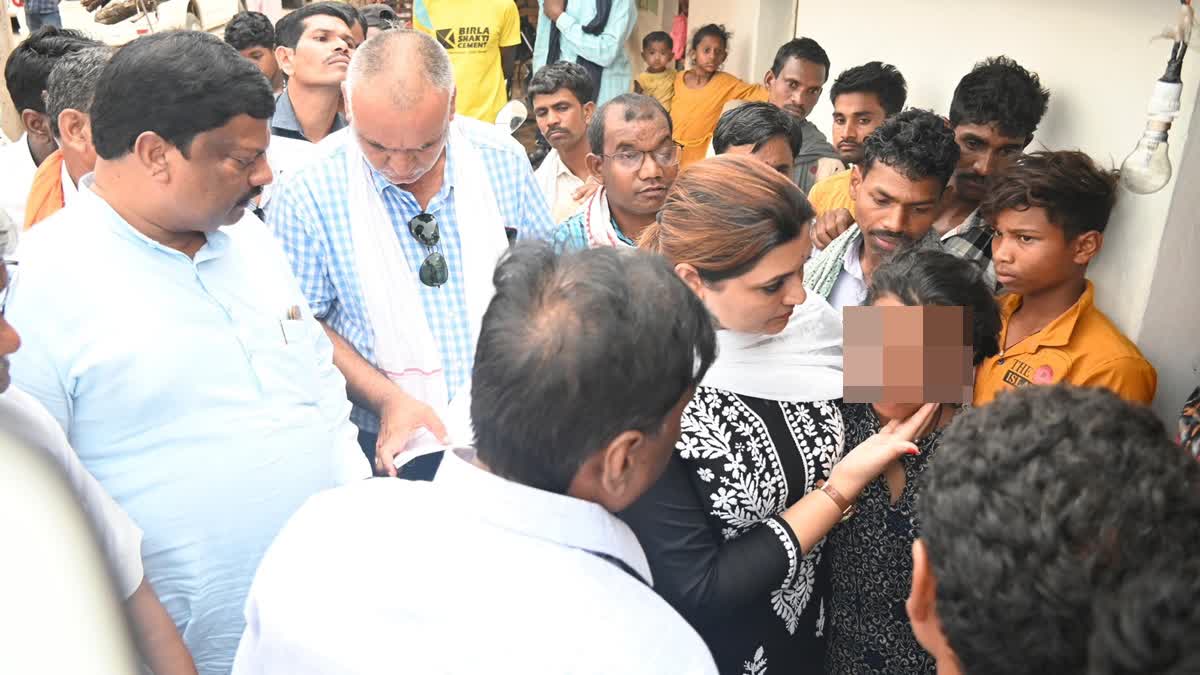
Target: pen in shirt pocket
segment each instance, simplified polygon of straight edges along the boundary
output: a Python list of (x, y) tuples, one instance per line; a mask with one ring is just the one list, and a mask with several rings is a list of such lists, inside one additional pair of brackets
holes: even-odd
[[(300, 320), (301, 316), (300, 309), (298, 305), (293, 305), (286, 311), (286, 321), (295, 321)], [(284, 342), (285, 345), (289, 343), (287, 332), (284, 322), (285, 321), (281, 319), (279, 323)]]

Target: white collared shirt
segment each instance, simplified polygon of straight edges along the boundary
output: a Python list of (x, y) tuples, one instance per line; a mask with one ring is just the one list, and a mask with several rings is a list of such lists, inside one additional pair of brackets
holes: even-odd
[(62, 190), (64, 201), (64, 207), (73, 202), (78, 193), (78, 188), (75, 183), (71, 178), (67, 169), (66, 161), (62, 161), (60, 169), (61, 173), (60, 175), (62, 186)]
[(847, 248), (843, 262), (843, 268), (839, 274), (830, 292), (829, 303), (840, 314), (843, 307), (850, 306), (860, 306), (865, 302), (868, 291), (868, 285), (861, 264), (861, 255), (865, 242), (861, 237)]
[(584, 180), (574, 175), (562, 160), (557, 150), (552, 149), (546, 156), (538, 169), (534, 172), (535, 178), (546, 197), (553, 221), (557, 226), (578, 211), (583, 203), (573, 199), (572, 194), (585, 184)]
[[(699, 635), (646, 584), (651, 576), (642, 548), (626, 525), (599, 505), (507, 481), (473, 464), (471, 450), (448, 451), (433, 483), (379, 479), (331, 490), (310, 499), (281, 532), (260, 564), (246, 607), (247, 627), (234, 664), (233, 675), (285, 674), (296, 675), (378, 673), (575, 673), (670, 674), (717, 673), (711, 656)], [(623, 562), (631, 571), (601, 557), (597, 553)]]
[(12, 221), (19, 225), (25, 221), (26, 204), (37, 168), (29, 149), (27, 134), (22, 134), (16, 141), (0, 146), (0, 208), (7, 212)]

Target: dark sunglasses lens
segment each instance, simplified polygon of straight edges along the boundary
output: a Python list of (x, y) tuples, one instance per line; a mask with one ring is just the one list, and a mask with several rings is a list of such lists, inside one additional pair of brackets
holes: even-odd
[(428, 256), (419, 269), (419, 277), (422, 283), (427, 286), (436, 287), (443, 285), (448, 279), (448, 266), (445, 258), (441, 253), (435, 251)]
[(419, 242), (426, 246), (434, 246), (440, 241), (440, 234), (436, 220), (431, 214), (419, 214), (407, 223), (410, 232)]

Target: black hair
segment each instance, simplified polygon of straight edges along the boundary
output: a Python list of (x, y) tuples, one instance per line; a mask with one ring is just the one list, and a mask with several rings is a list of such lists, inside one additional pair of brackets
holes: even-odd
[(5, 83), (10, 96), (18, 111), (29, 110), (44, 114), (46, 109), (43, 97), (49, 75), (58, 59), (65, 55), (87, 47), (104, 45), (76, 30), (58, 28), (54, 26), (43, 26), (23, 40), (9, 56), (4, 71)]
[(494, 274), (495, 295), (483, 317), (472, 377), (471, 414), (479, 457), (496, 474), (534, 488), (564, 494), (583, 463), (624, 431), (637, 430), (654, 436), (662, 431), (666, 416), (702, 378), (715, 357), (715, 337), (710, 316), (697, 296), (688, 289), (662, 257), (632, 249), (599, 248), (560, 256), (546, 242), (519, 243), (499, 265)]
[(1145, 569), (1139, 571), (1115, 590), (1102, 594), (1093, 606), (1093, 631), (1089, 642), (1087, 674), (1092, 675), (1193, 675), (1200, 672), (1200, 651), (1195, 644), (1200, 631), (1200, 563), (1194, 554), (1189, 556), (1165, 555), (1155, 560)]
[(377, 28), (384, 30), (388, 30), (398, 27), (399, 16), (395, 10), (386, 4), (377, 3), (357, 8), (361, 15), (367, 26)]
[(1032, 137), (1047, 109), (1050, 92), (1042, 87), (1038, 75), (1027, 70), (1007, 56), (999, 56), (977, 63), (970, 73), (961, 79), (954, 92), (949, 115), (950, 123), (957, 128), (960, 124), (995, 125), (1004, 136), (1028, 139)]
[(219, 38), (201, 31), (167, 31), (138, 38), (116, 52), (98, 80), (91, 112), (92, 135), (97, 154), (104, 159), (116, 159), (132, 151), (136, 140), (141, 133), (152, 130), (187, 156), (191, 143), (197, 135), (223, 126), (236, 116), (244, 114), (257, 119), (269, 119), (274, 111), (274, 98), (270, 83), (256, 66)]
[(823, 66), (826, 74), (825, 78), (827, 81), (831, 64), (827, 53), (815, 40), (805, 37), (792, 39), (780, 47), (777, 51), (770, 71), (777, 77), (788, 61), (794, 58), (805, 60)]
[(225, 26), (223, 37), (225, 41), (239, 51), (257, 47), (273, 50), (275, 46), (275, 29), (269, 18), (260, 12), (245, 11), (237, 13)]
[(793, 116), (785, 112), (780, 108), (769, 103), (753, 102), (737, 107), (722, 114), (716, 127), (713, 138), (713, 149), (716, 155), (724, 154), (730, 146), (752, 145), (755, 152), (771, 138), (782, 136), (787, 139), (793, 156), (798, 154), (803, 141), (801, 126), (794, 121)]
[(318, 2), (304, 5), (299, 8), (290, 12), (277, 21), (275, 25), (275, 34), (276, 44), (280, 46), (295, 49), (305, 29), (306, 19), (319, 15), (328, 16), (341, 20), (348, 28), (352, 28), (356, 23), (361, 25), (365, 34), (366, 24), (359, 11), (349, 5), (338, 2)]
[(866, 304), (873, 304), (879, 297), (892, 294), (909, 306), (963, 306), (968, 316), (974, 366), (999, 352), (999, 336), (1001, 328), (1000, 312), (992, 290), (984, 279), (984, 272), (980, 265), (937, 249), (909, 247), (900, 251), (878, 267), (872, 276)]
[(673, 39), (670, 34), (664, 31), (653, 31), (644, 36), (642, 43), (642, 49), (645, 50), (649, 49), (650, 45), (656, 43), (665, 43), (668, 49), (673, 49), (674, 45)]
[(955, 170), (959, 159), (960, 149), (955, 139), (953, 131), (946, 126), (943, 118), (927, 110), (908, 109), (889, 118), (864, 140), (864, 157), (860, 171), (865, 176), (877, 161), (914, 181), (935, 178), (944, 188)]
[(529, 98), (531, 103), (535, 96), (551, 94), (561, 89), (568, 89), (582, 105), (596, 100), (595, 85), (585, 69), (576, 63), (560, 61), (545, 65), (535, 73), (529, 82), (528, 89)]
[(83, 49), (65, 55), (56, 63), (47, 81), (45, 103), (52, 133), (57, 138), (61, 137), (58, 117), (65, 109), (71, 109), (86, 113), (90, 110), (97, 82), (112, 55), (113, 51), (109, 46), (97, 46)]
[(980, 215), (993, 226), (999, 213), (1006, 210), (1022, 211), (1035, 207), (1044, 209), (1049, 220), (1063, 229), (1068, 241), (1087, 231), (1104, 232), (1117, 198), (1118, 172), (1101, 168), (1087, 154), (1077, 151), (1045, 151), (1024, 155), (1001, 173), (989, 178), (987, 195), (980, 207)]
[(733, 33), (726, 30), (724, 25), (711, 23), (701, 26), (694, 34), (691, 41), (691, 49), (694, 50), (698, 49), (700, 42), (706, 37), (714, 37), (720, 40), (726, 50)]
[(845, 70), (835, 80), (830, 91), (830, 101), (835, 104), (838, 97), (844, 94), (855, 93), (867, 93), (875, 95), (888, 117), (894, 115), (903, 109), (907, 95), (907, 86), (904, 77), (895, 66), (877, 61), (873, 61), (868, 63)]
[(1124, 402), (1107, 389), (1032, 385), (1001, 393), (992, 403), (959, 413), (944, 433), (938, 455), (930, 460), (917, 506), (921, 535), (936, 581), (936, 612), (947, 639), (966, 674), (1087, 673), (1087, 646), (1093, 626), (1093, 601), (1160, 555), (1186, 554), (1193, 558), (1200, 529), (1200, 464), (1168, 439), (1164, 425), (1149, 407)]
[(592, 119), (587, 131), (589, 143), (592, 154), (599, 155), (604, 154), (605, 126), (606, 114), (610, 107), (621, 107), (624, 111), (624, 118), (626, 122), (637, 120), (646, 120), (653, 119), (657, 116), (662, 116), (666, 121), (669, 134), (673, 135), (673, 122), (670, 115), (657, 99), (643, 94), (625, 93), (612, 98), (599, 107)]

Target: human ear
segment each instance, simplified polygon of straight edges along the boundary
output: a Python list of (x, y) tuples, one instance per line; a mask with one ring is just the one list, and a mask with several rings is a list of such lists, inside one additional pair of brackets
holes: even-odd
[(860, 165), (854, 165), (851, 169), (851, 175), (849, 181), (849, 193), (852, 200), (856, 200), (858, 191), (864, 179)]
[(23, 125), (28, 133), (43, 140), (48, 142), (53, 140), (53, 136), (47, 115), (30, 109), (21, 110), (21, 118)]
[(601, 169), (603, 158), (594, 154), (589, 153), (586, 158), (587, 167), (592, 176), (596, 178), (602, 186), (603, 184), (603, 177)]
[(275, 57), (280, 69), (290, 78), (294, 73), (294, 67), (293, 60), (295, 53), (294, 49), (282, 46), (275, 48)]
[(170, 175), (167, 154), (171, 147), (169, 143), (155, 132), (147, 131), (138, 136), (134, 144), (133, 152), (149, 175), (158, 183), (169, 183)]
[(1103, 243), (1103, 234), (1093, 230), (1081, 234), (1073, 241), (1073, 262), (1078, 265), (1086, 265), (1098, 254), (1102, 247)]
[(58, 119), (59, 136), (63, 146), (68, 147), (76, 152), (83, 152), (90, 141), (89, 122), (87, 114), (78, 110), (67, 108), (60, 113)]
[(674, 271), (679, 278), (699, 297), (703, 300), (706, 289), (704, 282), (696, 268), (690, 264), (684, 263), (680, 263), (675, 265)]

